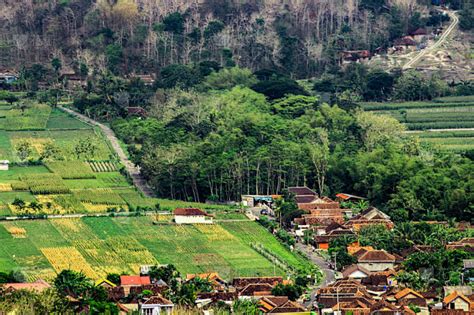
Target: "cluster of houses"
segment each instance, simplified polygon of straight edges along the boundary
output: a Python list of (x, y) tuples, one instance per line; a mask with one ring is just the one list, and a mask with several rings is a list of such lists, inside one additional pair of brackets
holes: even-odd
[[(294, 313), (309, 314), (308, 310), (298, 302), (292, 301), (286, 296), (272, 296), (272, 289), (279, 284), (288, 284), (292, 282), (281, 277), (239, 277), (227, 282), (216, 273), (205, 273), (203, 274), (188, 274), (185, 278), (176, 280), (186, 282), (198, 278), (206, 280), (211, 284), (212, 290), (207, 292), (198, 293), (195, 300), (196, 312), (206, 314), (212, 314), (212, 308), (217, 302), (226, 303), (230, 308), (237, 299), (249, 299), (258, 300), (258, 306), (262, 314), (279, 313), (290, 314)], [(138, 313), (144, 315), (171, 314), (175, 308), (175, 304), (164, 296), (169, 287), (163, 280), (154, 281), (147, 275), (120, 275), (120, 284), (115, 284), (108, 280), (103, 279), (96, 282), (96, 286), (104, 287), (108, 294), (108, 300), (116, 304), (122, 314)], [(0, 291), (7, 293), (18, 290), (27, 290), (41, 292), (52, 286), (43, 280), (29, 283), (8, 283), (0, 287)], [(72, 304), (75, 301), (71, 299)]]
[[(402, 37), (395, 40), (393, 46), (387, 49), (387, 54), (401, 54), (410, 52), (425, 48), (427, 44), (427, 42), (442, 32), (442, 28), (437, 28), (430, 32), (425, 28), (419, 28), (409, 33), (411, 34)], [(368, 50), (345, 50), (340, 53), (340, 61), (341, 65), (357, 62), (363, 63), (368, 61), (375, 55), (382, 53), (382, 47), (375, 49), (374, 53)]]
[[(433, 289), (426, 292), (418, 292), (411, 289), (402, 287), (397, 283), (396, 276), (400, 270), (401, 264), (410, 254), (417, 252), (429, 252), (435, 249), (430, 245), (415, 245), (404, 251), (399, 255), (382, 250), (377, 250), (369, 246), (362, 246), (357, 241), (347, 246), (347, 252), (354, 257), (356, 262), (336, 274), (336, 281), (316, 291), (315, 306), (321, 314), (431, 314), (444, 314), (461, 315), (474, 314), (474, 293), (471, 286), (444, 287), (443, 295)], [(313, 236), (310, 242), (316, 250), (327, 250), (332, 240), (345, 236), (356, 236), (362, 228), (372, 225), (384, 226), (388, 229), (393, 229), (394, 225), (389, 216), (376, 208), (370, 207), (356, 214), (341, 208), (340, 201), (357, 201), (364, 198), (347, 194), (338, 194), (336, 201), (326, 197), (320, 197), (313, 191), (306, 187), (294, 187), (289, 189), (295, 196), (299, 209), (304, 210), (305, 214), (293, 220), (293, 232), (297, 237), (301, 237), (309, 230)], [(463, 249), (474, 252), (474, 238), (467, 238), (445, 245), (449, 249)], [(474, 273), (474, 260), (464, 260), (464, 274), (470, 275)], [(464, 283), (472, 283), (471, 279), (464, 279)], [(458, 229), (469, 228), (459, 224)], [(443, 222), (433, 222), (437, 224), (443, 224)]]

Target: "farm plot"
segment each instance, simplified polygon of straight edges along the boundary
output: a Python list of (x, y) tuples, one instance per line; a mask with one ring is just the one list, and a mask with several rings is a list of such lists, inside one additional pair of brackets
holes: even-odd
[(94, 189), (74, 190), (73, 193), (78, 199), (82, 202), (93, 204), (110, 205), (126, 205), (125, 201), (121, 198), (119, 194), (115, 193), (112, 189), (108, 189), (104, 188), (105, 189)]
[(36, 104), (32, 106), (25, 109), (12, 109), (4, 112), (5, 114), (4, 126), (5, 130), (45, 130), (49, 116), (51, 112), (51, 108), (47, 105), (43, 104)]
[[(409, 130), (418, 130), (423, 132), (414, 134), (420, 137), (423, 142), (435, 145), (445, 150), (462, 152), (474, 149), (474, 144), (472, 138), (474, 134), (467, 130), (458, 132), (457, 129), (466, 129), (474, 128), (474, 97), (470, 96), (464, 97), (448, 97), (436, 99), (430, 102), (413, 102), (391, 103), (361, 103), (362, 108), (367, 111), (372, 111), (378, 114), (390, 115), (406, 125)], [(445, 129), (442, 134), (433, 134), (423, 131), (431, 129)], [(448, 136), (449, 129), (456, 129), (455, 132)], [(466, 137), (466, 133), (470, 134)]]
[(46, 166), (52, 173), (56, 173), (64, 179), (91, 179), (96, 178), (90, 167), (88, 163), (77, 161), (56, 161), (54, 162), (47, 162)]
[(90, 161), (89, 164), (91, 168), (94, 172), (113, 172), (117, 170), (117, 168), (114, 162), (110, 161)]
[(61, 177), (55, 174), (31, 174), (27, 175), (22, 175), (21, 180), (28, 185), (29, 190), (34, 194), (64, 194), (70, 192), (69, 188), (65, 185)]
[[(136, 273), (141, 264), (158, 264), (174, 263), (182, 274), (190, 273), (216, 271), (226, 278), (238, 276), (269, 276), (275, 274), (283, 274), (282, 270), (251, 248), (249, 242), (258, 237), (259, 242), (274, 252), (280, 253), (279, 257), (289, 264), (303, 264), (300, 259), (281, 245), (273, 236), (254, 222), (240, 222), (248, 225), (178, 226), (170, 224), (152, 225), (152, 217), (122, 217), (112, 218), (108, 217), (77, 219), (59, 219), (13, 222), (0, 222), (0, 268), (5, 271), (20, 269), (31, 279), (50, 276), (64, 268), (71, 268), (84, 272), (94, 278), (104, 277), (107, 272)], [(255, 236), (248, 235), (257, 232)]]
[(46, 128), (50, 130), (55, 129), (59, 129), (63, 130), (68, 129), (87, 129), (91, 128), (91, 126), (81, 121), (76, 119), (71, 115), (60, 110), (55, 107), (51, 112), (51, 113), (47, 122)]

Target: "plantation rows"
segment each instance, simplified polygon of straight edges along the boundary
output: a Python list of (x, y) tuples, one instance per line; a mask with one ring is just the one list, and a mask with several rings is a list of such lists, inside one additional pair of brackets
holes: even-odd
[(464, 121), (459, 122), (455, 121), (440, 121), (438, 122), (414, 123), (408, 123), (406, 124), (409, 130), (415, 130), (437, 129), (446, 129), (467, 128), (474, 128), (474, 121)]
[(364, 110), (369, 111), (395, 110), (409, 109), (424, 108), (428, 109), (429, 108), (445, 108), (468, 107), (474, 107), (474, 101), (465, 103), (459, 102), (447, 103), (425, 102), (414, 102), (392, 103), (359, 103)]
[(459, 138), (474, 137), (474, 130), (469, 130), (465, 131), (461, 130), (457, 130), (453, 131), (428, 131), (424, 132), (416, 133), (416, 135), (422, 138)]
[[(254, 222), (235, 222), (231, 225), (197, 226), (153, 225), (151, 217), (105, 218), (100, 218), (65, 219), (26, 221), (19, 221), (12, 223), (0, 223), (0, 270), (8, 271), (18, 269), (28, 274), (30, 279), (48, 275), (52, 276), (62, 268), (71, 268), (85, 273), (95, 279), (103, 276), (108, 272), (125, 273), (137, 273), (140, 265), (173, 263), (182, 274), (215, 271), (225, 278), (240, 276), (259, 276), (283, 275), (285, 266), (299, 266), (306, 263), (279, 243), (273, 235)], [(258, 237), (261, 247), (265, 249), (265, 256), (252, 248), (248, 241), (249, 237)], [(224, 235), (225, 239), (220, 239), (220, 235)]]
[(91, 161), (93, 162), (89, 162), (89, 164), (91, 168), (94, 172), (112, 172), (117, 170), (117, 169), (114, 163), (109, 161)]

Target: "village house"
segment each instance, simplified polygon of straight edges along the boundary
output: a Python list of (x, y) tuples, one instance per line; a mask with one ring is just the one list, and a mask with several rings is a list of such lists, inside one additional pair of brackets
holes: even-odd
[(367, 277), (371, 274), (371, 272), (363, 267), (356, 264), (352, 264), (354, 265), (347, 266), (342, 272), (343, 277), (346, 278), (356, 280), (360, 280)]
[(159, 315), (164, 314), (168, 315), (172, 313), (174, 305), (172, 302), (165, 298), (160, 295), (152, 296), (146, 299), (141, 303), (139, 305), (140, 315)]
[(198, 278), (206, 280), (210, 282), (214, 291), (223, 291), (225, 290), (227, 285), (224, 279), (221, 278), (218, 273), (214, 272), (210, 273), (194, 274), (187, 274), (186, 277), (186, 281), (189, 281), (193, 279)]
[(417, 42), (411, 37), (409, 36), (405, 36), (396, 40), (395, 39), (394, 45), (392, 51), (397, 52), (402, 52), (402, 53), (414, 51), (417, 49)]
[(419, 43), (420, 43), (428, 38), (428, 33), (426, 29), (424, 28), (419, 28), (414, 31), (410, 33), (410, 35), (413, 39), (415, 41)]
[(9, 160), (0, 160), (0, 171), (8, 171), (9, 169)]
[(463, 238), (462, 240), (455, 242), (453, 242), (447, 245), (446, 246), (447, 249), (462, 249), (470, 252), (474, 252), (474, 237), (469, 237), (471, 238)]
[[(402, 290), (393, 295), (393, 297), (396, 301), (397, 306), (398, 305), (404, 305), (406, 306), (415, 305), (420, 308), (420, 312), (417, 314), (424, 315), (428, 315), (429, 311), (427, 303), (424, 297), (421, 293), (415, 291), (409, 288), (406, 288)], [(389, 299), (388, 297), (387, 300)]]
[(382, 225), (389, 229), (393, 229), (394, 225), (389, 216), (381, 211), (374, 207), (370, 207), (357, 215), (350, 219), (345, 223), (345, 226), (351, 228), (356, 232), (360, 230), (361, 228), (372, 225)]
[(269, 296), (267, 297), (262, 297), (259, 301), (259, 307), (260, 311), (264, 314), (269, 314), (282, 313), (286, 314), (306, 312), (306, 309), (301, 305), (288, 299), (288, 297), (284, 296)]
[(361, 63), (370, 60), (370, 59), (372, 55), (369, 50), (351, 50), (349, 51), (342, 51), (340, 55), (342, 65), (343, 64), (348, 64), (353, 62), (357, 62)]
[(213, 220), (211, 216), (204, 211), (196, 208), (178, 208), (174, 210), (174, 222), (177, 224), (212, 224)]
[(116, 287), (116, 285), (110, 281), (106, 279), (98, 279), (100, 280), (96, 281), (95, 285), (98, 286), (104, 287), (106, 289), (111, 289), (115, 287)]
[(325, 250), (329, 249), (330, 242), (340, 237), (347, 236), (355, 235), (351, 230), (347, 228), (336, 222), (334, 222), (327, 226), (324, 234), (316, 235), (314, 237), (314, 243), (316, 248)]
[(367, 251), (362, 249), (354, 254), (358, 261), (358, 265), (372, 272), (378, 272), (394, 268), (397, 260), (395, 256), (383, 250), (377, 250)]
[(142, 81), (145, 85), (150, 86), (154, 84), (155, 83), (155, 79), (154, 75), (150, 74), (132, 74), (131, 76), (130, 74), (130, 79), (138, 79)]
[(17, 74), (14, 73), (9, 71), (5, 71), (7, 72), (1, 72), (0, 75), (0, 84), (4, 83), (7, 84), (11, 84), (15, 82), (18, 78)]
[(45, 281), (41, 279), (40, 279), (33, 282), (17, 283), (6, 283), (0, 286), (4, 291), (5, 292), (10, 292), (22, 290), (41, 292), (47, 289), (51, 288), (51, 285)]
[(125, 295), (127, 296), (130, 292), (131, 288), (136, 287), (140, 287), (151, 284), (150, 277), (148, 276), (135, 276), (121, 275), (120, 278), (120, 285), (124, 290)]
[(474, 297), (472, 294), (471, 296), (467, 296), (463, 294), (456, 291), (453, 291), (453, 292), (446, 296), (443, 300), (443, 308), (449, 310), (454, 310), (468, 312), (474, 312)]

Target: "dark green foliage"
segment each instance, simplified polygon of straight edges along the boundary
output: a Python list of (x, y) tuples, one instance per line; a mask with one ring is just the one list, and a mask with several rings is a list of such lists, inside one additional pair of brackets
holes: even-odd
[(187, 89), (198, 83), (198, 78), (196, 74), (194, 69), (189, 66), (178, 64), (174, 64), (168, 66), (161, 69), (160, 74), (159, 87), (165, 88), (169, 88), (178, 87), (183, 89)]
[(105, 53), (107, 60), (107, 65), (110, 71), (114, 72), (114, 73), (118, 71), (118, 67), (122, 60), (123, 54), (123, 49), (120, 45), (116, 44), (111, 44), (107, 46), (106, 45)]
[(165, 17), (162, 22), (164, 26), (163, 29), (164, 31), (171, 32), (177, 34), (182, 34), (184, 31), (184, 24), (185, 20), (183, 15), (179, 12), (174, 12)]
[(303, 288), (299, 286), (290, 284), (285, 285), (283, 284), (277, 284), (271, 291), (272, 295), (277, 296), (287, 296), (290, 300), (295, 301), (300, 297), (303, 292)]
[(273, 76), (267, 80), (263, 80), (253, 86), (252, 89), (267, 96), (271, 100), (281, 98), (287, 95), (293, 94), (294, 95), (307, 95), (307, 93), (296, 81), (286, 77), (277, 77)]
[(120, 275), (115, 273), (108, 273), (106, 279), (109, 281), (117, 285), (120, 285)]
[(217, 34), (223, 30), (225, 26), (224, 27), (224, 23), (218, 20), (213, 20), (215, 21), (210, 21), (204, 30), (204, 38), (209, 39)]
[(159, 266), (154, 266), (150, 269), (149, 274), (150, 278), (156, 280), (161, 280), (169, 284), (173, 280), (178, 277), (180, 277), (180, 275), (175, 266), (171, 264), (164, 266), (157, 267)]
[(345, 267), (357, 262), (356, 258), (350, 255), (347, 250), (347, 246), (352, 243), (356, 240), (356, 236), (342, 236), (335, 239), (330, 242), (328, 252), (331, 258), (331, 261), (336, 263), (337, 270), (341, 270)]

